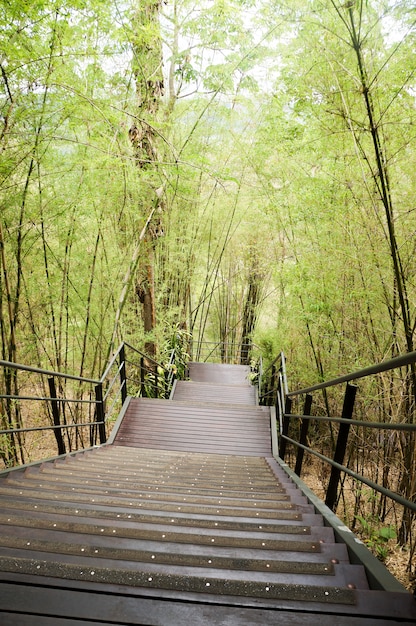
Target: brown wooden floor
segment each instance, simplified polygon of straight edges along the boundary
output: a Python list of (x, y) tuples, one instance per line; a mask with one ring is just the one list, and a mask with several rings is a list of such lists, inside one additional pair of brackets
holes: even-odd
[(164, 450), (262, 456), (271, 456), (270, 418), (270, 411), (268, 407), (249, 407), (233, 405), (224, 405), (220, 406), (197, 403), (137, 398), (131, 400), (114, 442), (115, 445), (121, 445)]
[(256, 391), (249, 381), (249, 367), (218, 364), (191, 363), (189, 367), (190, 380), (177, 382), (171, 401), (141, 398), (131, 399), (114, 441), (114, 445), (120, 445), (165, 450), (260, 456), (271, 456), (270, 408), (256, 406)]
[(195, 382), (203, 382), (211, 384), (217, 383), (221, 384), (239, 386), (250, 386), (249, 382), (250, 370), (249, 366), (238, 366), (226, 364), (207, 363), (191, 362), (189, 365), (189, 379)]

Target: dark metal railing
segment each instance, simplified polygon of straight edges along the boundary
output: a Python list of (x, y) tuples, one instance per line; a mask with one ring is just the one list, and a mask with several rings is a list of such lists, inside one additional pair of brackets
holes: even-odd
[[(261, 373), (259, 375), (259, 400), (260, 404), (271, 406), (280, 403), (281, 406), (285, 396), (288, 394), (286, 373), (285, 357), (282, 351), (265, 370), (261, 369)], [(261, 368), (263, 368), (263, 364), (261, 360)]]
[[(263, 389), (260, 395), (261, 404), (275, 405), (279, 426), (279, 456), (284, 461), (289, 443), (297, 449), (294, 472), (300, 477), (305, 452), (315, 456), (331, 467), (329, 481), (326, 489), (325, 504), (335, 512), (339, 496), (339, 487), (342, 474), (347, 474), (360, 483), (367, 485), (373, 490), (416, 513), (416, 493), (406, 497), (350, 469), (344, 462), (351, 426), (383, 430), (392, 430), (403, 433), (416, 433), (416, 424), (412, 419), (405, 423), (398, 423), (352, 419), (358, 387), (351, 382), (399, 368), (413, 366), (416, 362), (416, 351), (415, 351), (345, 375), (301, 389), (289, 392), (288, 388), (284, 355), (281, 353), (264, 374), (262, 378), (267, 379), (267, 385), (263, 382)], [(346, 382), (341, 417), (312, 415), (313, 392), (337, 387)], [(334, 452), (332, 458), (319, 452), (308, 444), (309, 426), (313, 421), (339, 425)], [(304, 396), (303, 412), (299, 414), (292, 414), (292, 402)], [(297, 431), (297, 437), (288, 434)]]
[[(118, 414), (128, 395), (147, 397), (169, 398), (175, 375), (175, 351), (170, 352), (168, 364), (163, 365), (124, 341), (114, 354), (100, 379), (88, 378), (0, 360), (0, 366), (4, 373), (4, 378), (15, 376), (20, 372), (40, 377), (36, 382), (26, 381), (26, 387), (42, 390), (38, 395), (21, 393), (0, 393), (0, 415), (1, 419), (0, 440), (3, 445), (0, 449), (0, 454), (5, 467), (26, 463), (23, 446), (19, 438), (26, 433), (53, 433), (59, 455), (83, 446), (87, 438), (90, 446), (105, 443), (111, 423)], [(43, 402), (44, 410), (44, 420), (48, 424), (24, 425), (29, 420), (33, 420), (33, 410), (23, 413), (22, 408), (25, 402)], [(72, 407), (72, 419), (68, 419), (68, 407)], [(71, 437), (70, 432), (76, 432), (75, 437)]]
[(190, 359), (199, 362), (211, 362), (231, 364), (241, 364), (250, 365), (253, 361), (258, 362), (260, 354), (260, 350), (256, 345), (251, 342), (245, 343), (229, 341), (223, 341), (213, 342), (197, 340), (194, 339), (190, 341), (189, 351)]

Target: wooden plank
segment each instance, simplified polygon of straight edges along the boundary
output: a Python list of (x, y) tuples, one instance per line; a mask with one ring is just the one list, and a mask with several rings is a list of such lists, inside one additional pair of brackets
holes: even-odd
[(173, 402), (138, 399), (132, 399), (114, 441), (115, 445), (183, 451), (206, 452), (218, 452), (229, 454), (269, 455), (271, 451), (270, 424), (269, 411), (241, 408), (235, 406), (225, 407), (192, 406), (182, 403), (178, 406)]
[(178, 381), (173, 395), (173, 401), (180, 400), (178, 401), (203, 402), (201, 401), (216, 403), (226, 402), (245, 405), (255, 405), (256, 399), (255, 390), (253, 387), (245, 386), (234, 387), (227, 385), (216, 385), (204, 383), (198, 383), (191, 381)]
[(209, 442), (204, 442), (203, 440), (189, 439), (160, 439), (150, 436), (120, 438), (116, 445), (123, 445), (148, 448), (149, 447), (187, 452), (191, 448), (196, 451), (201, 452), (214, 453), (220, 451), (226, 454), (234, 454), (242, 456), (250, 454), (256, 456), (270, 452), (262, 446), (251, 445), (249, 449), (247, 445), (230, 442), (223, 443), (221, 439), (216, 440)]
[(191, 362), (189, 365), (189, 375), (192, 381), (213, 383), (239, 385), (251, 386), (248, 378), (250, 374), (250, 370), (249, 366), (224, 364), (209, 363)]

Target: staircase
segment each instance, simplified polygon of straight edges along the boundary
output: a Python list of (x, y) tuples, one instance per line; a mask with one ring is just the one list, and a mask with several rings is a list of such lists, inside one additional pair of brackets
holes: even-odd
[(0, 479), (0, 625), (148, 624), (168, 625), (231, 624), (369, 624), (416, 623), (415, 600), (397, 584), (396, 590), (370, 589), (363, 564), (351, 564), (346, 545), (335, 541), (335, 534), (272, 455), (270, 408), (257, 406), (254, 389), (247, 380), (248, 370), (242, 366), (190, 364), (190, 381), (177, 382), (171, 401), (134, 398), (128, 399), (108, 445), (6, 473)]

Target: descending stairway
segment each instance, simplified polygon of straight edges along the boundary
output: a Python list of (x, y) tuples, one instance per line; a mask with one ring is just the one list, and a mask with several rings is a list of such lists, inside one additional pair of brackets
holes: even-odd
[(337, 543), (331, 529), (271, 455), (269, 410), (255, 405), (245, 368), (190, 364), (191, 380), (177, 385), (172, 401), (129, 399), (109, 445), (4, 474), (0, 480), (0, 625), (146, 624), (329, 624), (334, 625), (414, 623), (416, 615), (413, 598), (407, 593), (370, 590), (363, 565), (351, 565), (345, 544)]
[(207, 363), (190, 363), (189, 368), (190, 381), (178, 381), (174, 390), (173, 399), (196, 403), (200, 402), (209, 403), (224, 402), (228, 404), (243, 405), (257, 405), (256, 388), (249, 383), (250, 370), (248, 366), (222, 365)]

